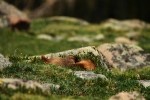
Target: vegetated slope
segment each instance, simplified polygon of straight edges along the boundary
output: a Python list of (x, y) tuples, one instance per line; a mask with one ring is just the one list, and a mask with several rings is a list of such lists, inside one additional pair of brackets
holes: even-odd
[[(134, 70), (130, 70), (125, 72), (121, 72), (118, 70), (114, 69), (111, 71), (107, 71), (101, 66), (97, 66), (96, 70), (93, 71), (96, 73), (105, 75), (108, 79), (108, 81), (99, 78), (91, 80), (84, 80), (76, 77), (72, 71), (85, 70), (80, 68), (72, 68), (66, 67), (64, 68), (52, 65), (48, 65), (41, 61), (36, 59), (30, 63), (24, 62), (28, 60), (28, 56), (32, 55), (36, 55), (45, 54), (52, 52), (56, 52), (81, 47), (92, 45), (98, 46), (103, 43), (110, 42), (114, 42), (115, 38), (119, 36), (124, 36), (127, 31), (115, 30), (108, 28), (102, 28), (101, 25), (82, 25), (76, 24), (69, 22), (52, 22), (47, 19), (36, 20), (32, 22), (31, 29), (29, 32), (13, 31), (6, 29), (1, 29), (0, 32), (1, 33), (0, 40), (0, 52), (6, 56), (9, 56), (11, 61), (14, 62), (12, 66), (5, 69), (0, 72), (0, 78), (20, 78), (26, 80), (34, 80), (41, 83), (52, 83), (61, 85), (59, 90), (52, 89), (49, 94), (40, 92), (32, 91), (25, 91), (21, 89), (14, 91), (10, 90), (12, 89), (1, 88), (0, 93), (0, 99), (30, 99), (32, 100), (37, 99), (41, 100), (42, 99), (79, 99), (83, 100), (92, 99), (103, 99), (101, 100), (107, 99), (111, 96), (119, 92), (124, 91), (137, 91), (141, 93), (146, 99), (150, 99), (149, 95), (150, 87), (146, 88), (139, 84), (136, 80), (150, 80), (150, 67), (146, 67), (142, 69)], [(139, 43), (139, 44), (146, 52), (150, 52), (150, 34), (149, 36), (150, 29), (147, 28), (140, 30), (140, 35), (134, 39)], [(89, 42), (83, 41), (68, 41), (68, 38), (74, 36), (78, 35), (82, 37), (86, 36), (93, 37), (98, 34), (102, 34), (106, 38), (97, 40), (93, 40)], [(55, 39), (52, 40), (39, 39), (36, 37), (40, 34), (45, 34)], [(61, 35), (65, 37), (60, 40), (56, 41), (56, 37)], [(85, 57), (91, 57), (89, 54)]]

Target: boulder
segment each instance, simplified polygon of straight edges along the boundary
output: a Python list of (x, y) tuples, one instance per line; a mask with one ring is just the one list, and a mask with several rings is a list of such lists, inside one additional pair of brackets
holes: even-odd
[(150, 65), (150, 63), (149, 54), (143, 54), (143, 49), (138, 46), (129, 44), (111, 44), (105, 43), (107, 44), (103, 44), (99, 46), (97, 47), (99, 48), (97, 48), (100, 54), (101, 53), (102, 55), (104, 60), (103, 62), (107, 67), (108, 68), (118, 68), (122, 70), (131, 69), (145, 66)]
[[(95, 46), (89, 46), (85, 47), (74, 49), (64, 51), (55, 53), (50, 53), (43, 56), (50, 57), (56, 57), (63, 56), (76, 55), (85, 55), (89, 53), (91, 53), (95, 56), (99, 56), (99, 54)], [(35, 57), (39, 57), (37, 56), (34, 56), (31, 58)]]

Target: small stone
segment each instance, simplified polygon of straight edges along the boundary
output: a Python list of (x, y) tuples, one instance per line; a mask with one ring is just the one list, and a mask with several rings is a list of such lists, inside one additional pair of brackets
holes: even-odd
[(95, 40), (102, 40), (106, 37), (102, 34), (97, 34), (99, 35), (96, 35), (92, 38)]
[(76, 36), (68, 38), (68, 41), (72, 41), (85, 42), (92, 42), (92, 39), (90, 37), (86, 36)]
[(58, 90), (60, 87), (60, 85), (53, 84), (47, 83), (43, 83), (45, 84), (42, 84), (44, 90), (50, 89), (54, 89)]
[(6, 58), (1, 54), (0, 55), (0, 70), (1, 70), (8, 67), (12, 65), (12, 63), (8, 60), (10, 59)]
[(138, 80), (138, 82), (144, 86), (146, 88), (150, 86), (150, 80)]
[(49, 35), (43, 34), (39, 34), (41, 35), (37, 35), (38, 40), (39, 39), (48, 40), (53, 40), (53, 37)]
[(76, 71), (75, 70), (74, 75), (82, 79), (87, 79), (87, 80), (91, 79), (95, 79), (100, 78), (106, 80), (108, 80), (105, 75), (99, 74), (95, 74), (94, 72), (90, 71)]

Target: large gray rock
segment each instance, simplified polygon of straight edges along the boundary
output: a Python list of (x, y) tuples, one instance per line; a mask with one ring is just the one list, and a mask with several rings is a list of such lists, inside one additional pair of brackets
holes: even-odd
[(0, 55), (0, 70), (1, 70), (7, 67), (12, 65), (12, 63), (8, 60), (10, 59), (6, 58), (1, 54)]
[(97, 48), (100, 54), (101, 53), (102, 55), (104, 60), (103, 62), (107, 67), (108, 68), (112, 68), (112, 67), (121, 69), (122, 70), (137, 68), (145, 66), (150, 65), (150, 58), (149, 60), (150, 55), (149, 54), (145, 54), (141, 53), (143, 51), (142, 48), (139, 47), (135, 45), (123, 44), (106, 44), (108, 43), (100, 45), (98, 48)]

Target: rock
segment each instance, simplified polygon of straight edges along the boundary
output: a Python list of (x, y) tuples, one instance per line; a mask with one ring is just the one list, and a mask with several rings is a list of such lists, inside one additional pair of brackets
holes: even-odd
[(27, 90), (31, 90), (29, 89), (36, 91), (41, 90), (43, 92), (49, 92), (51, 88), (58, 89), (61, 87), (58, 85), (46, 83), (42, 84), (39, 83), (31, 80), (26, 81), (21, 79), (17, 79), (5, 78), (0, 78), (0, 87), (6, 88), (10, 89), (15, 90), (23, 88)]
[[(87, 46), (89, 47), (85, 47), (74, 49), (64, 51), (55, 53), (52, 53), (44, 55), (46, 57), (56, 57), (63, 56), (76, 55), (84, 55), (90, 53), (91, 53), (96, 56), (99, 56), (99, 54), (95, 46)], [(41, 57), (39, 56), (32, 56), (31, 58), (37, 57)]]
[(90, 79), (94, 79), (99, 78), (106, 80), (108, 80), (105, 75), (99, 74), (95, 74), (94, 72), (90, 71), (76, 71), (75, 70), (74, 75), (82, 79), (88, 79), (86, 80)]
[(60, 41), (64, 39), (64, 36), (58, 35), (60, 36), (53, 36), (45, 34), (39, 34), (38, 36), (37, 34), (37, 39), (47, 40), (52, 41)]
[(137, 44), (137, 42), (129, 39), (125, 37), (116, 37), (115, 40), (116, 43), (127, 44)]
[(0, 28), (8, 27), (8, 24), (9, 26), (8, 20), (6, 16), (0, 16)]
[(90, 24), (86, 21), (79, 19), (71, 17), (59, 16), (53, 16), (55, 17), (51, 17), (50, 20), (54, 22), (64, 22), (73, 23), (79, 25), (88, 25)]
[(93, 39), (96, 40), (102, 40), (106, 37), (102, 34), (98, 34), (94, 36)]
[(53, 37), (49, 35), (44, 34), (41, 34), (37, 35), (38, 40), (39, 39), (48, 40), (53, 40)]
[(103, 34), (98, 34), (94, 36), (86, 36), (88, 35), (84, 36), (83, 35), (79, 36), (81, 35), (70, 37), (69, 36), (68, 41), (72, 41), (85, 42), (89, 43), (94, 41), (97, 40), (103, 40), (105, 38)]
[(101, 24), (101, 27), (104, 28), (110, 28), (114, 30), (121, 31), (130, 31), (138, 29), (139, 30), (143, 29), (150, 26), (150, 25), (140, 20), (135, 19), (127, 20), (122, 20), (122, 21), (114, 19), (109, 19), (107, 20)]
[(150, 86), (150, 80), (138, 80), (138, 82), (144, 86), (146, 88)]
[(53, 89), (58, 90), (60, 87), (60, 85), (53, 84), (49, 83), (46, 83), (42, 84), (44, 90), (50, 89), (48, 90)]
[(136, 19), (132, 19), (130, 20), (126, 20), (122, 21), (122, 25), (123, 23), (124, 25), (129, 27), (133, 29), (142, 29), (147, 27), (148, 26), (150, 25), (148, 24), (143, 21)]
[(101, 27), (104, 28), (110, 28), (114, 30), (121, 31), (119, 30), (124, 31), (128, 30), (130, 29), (122, 24), (121, 25), (121, 21), (114, 19), (109, 19), (105, 21), (106, 22), (101, 23)]
[(103, 57), (104, 61), (103, 61), (107, 67), (108, 68), (118, 68), (122, 70), (137, 68), (145, 66), (150, 65), (150, 60), (147, 58), (149, 57), (148, 54), (142, 54), (141, 52), (143, 51), (142, 48), (139, 47), (135, 45), (123, 44), (111, 44), (105, 43), (107, 44), (103, 44), (99, 46), (98, 46), (97, 50), (98, 48), (99, 53), (101, 53)]
[(0, 1), (0, 12), (1, 16), (5, 16), (6, 17), (8, 22), (7, 21), (8, 26), (11, 26), (11, 28), (16, 29), (21, 29), (19, 30), (23, 29), (22, 30), (24, 29), (25, 30), (29, 29), (30, 25), (30, 20), (26, 14), (22, 12), (12, 5), (7, 3), (8, 2), (2, 1)]
[(12, 65), (12, 63), (8, 60), (10, 59), (6, 58), (1, 54), (0, 55), (0, 70), (1, 70), (7, 67)]
[(126, 35), (129, 39), (135, 40), (139, 38), (140, 34), (139, 30), (138, 32), (136, 31), (137, 32), (131, 31), (129, 32), (127, 32)]
[(146, 99), (137, 92), (135, 91), (133, 92), (121, 92), (109, 98), (109, 100), (144, 100)]
[(68, 41), (73, 41), (84, 42), (88, 42), (88, 43), (93, 41), (90, 37), (86, 36), (73, 36), (75, 37), (70, 37), (69, 36)]

